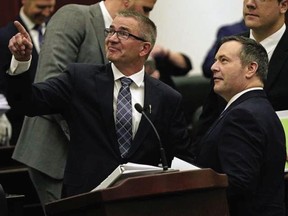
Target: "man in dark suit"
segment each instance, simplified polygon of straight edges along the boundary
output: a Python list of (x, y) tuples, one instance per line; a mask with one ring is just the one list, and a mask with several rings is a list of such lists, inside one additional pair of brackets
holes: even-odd
[[(44, 34), (46, 22), (51, 15), (54, 10), (54, 7), (56, 3), (56, 0), (50, 0), (46, 1), (38, 0), (26, 0), (22, 1), (23, 5), (20, 10), (19, 16), (15, 19), (22, 24), (29, 33), (31, 35), (34, 46), (32, 53), (32, 57), (31, 66), (29, 70), (30, 80), (33, 81), (35, 75), (38, 59), (38, 55), (40, 48), (38, 37), (39, 32), (35, 28), (34, 30), (35, 25), (43, 27), (41, 28), (42, 34)], [(12, 21), (4, 27), (0, 29), (0, 91), (5, 94), (7, 86), (7, 78), (6, 72), (10, 69), (10, 65), (12, 56), (8, 48), (9, 39), (18, 32)], [(11, 107), (11, 110), (7, 112), (7, 116), (12, 125), (12, 136), (10, 142), (12, 145), (16, 145), (17, 140), (21, 129), (24, 117), (23, 115), (16, 114), (16, 113), (13, 107)], [(17, 67), (13, 61), (12, 63), (12, 67)]]
[[(69, 63), (82, 63), (105, 64), (109, 62), (106, 57), (105, 50), (105, 41), (104, 28), (110, 26), (113, 19), (118, 11), (125, 9), (134, 9), (148, 16), (157, 0), (104, 0), (92, 5), (68, 4), (60, 8), (50, 19), (45, 34), (45, 40), (41, 48), (37, 69), (34, 82), (39, 82), (43, 81), (51, 77), (60, 75), (66, 68)], [(28, 167), (29, 174), (43, 207), (48, 202), (60, 199), (65, 168), (69, 142), (69, 131), (66, 123), (61, 115), (43, 115), (45, 116), (25, 117), (22, 129), (15, 149), (12, 158), (24, 164)], [(36, 129), (39, 133), (33, 133)]]
[[(28, 80), (24, 81), (26, 73), (21, 74), (22, 79), (17, 79), (18, 76), (10, 76), (8, 100), (28, 115), (32, 116), (46, 114), (61, 113), (67, 122), (70, 130), (70, 140), (66, 167), (64, 177), (64, 197), (90, 191), (109, 175), (118, 165), (127, 162), (131, 162), (154, 165), (158, 165), (160, 156), (158, 139), (148, 122), (145, 118), (141, 118), (141, 114), (132, 108), (132, 134), (128, 140), (130, 147), (127, 154), (123, 156), (119, 147), (122, 141), (121, 133), (117, 133), (118, 123), (118, 97), (124, 84), (119, 81), (125, 77), (131, 80), (130, 90), (133, 107), (137, 103), (148, 109), (147, 113), (157, 129), (159, 133), (166, 151), (169, 165), (174, 155), (180, 156), (186, 154), (189, 143), (189, 139), (181, 105), (181, 95), (176, 91), (160, 81), (145, 74), (144, 69), (144, 64), (156, 41), (156, 27), (150, 19), (136, 12), (128, 11), (117, 14), (109, 28), (105, 29), (106, 36), (105, 43), (107, 58), (112, 62), (105, 65), (77, 64), (69, 65), (66, 72), (57, 77), (51, 78), (44, 82), (31, 85)], [(16, 22), (21, 33), (11, 39), (9, 48), (18, 61), (29, 61), (32, 47), (29, 36), (21, 26)], [(123, 114), (130, 113), (126, 110)]]
[[(263, 45), (267, 52), (269, 60), (268, 75), (264, 85), (264, 89), (267, 95), (268, 99), (271, 103), (275, 111), (284, 110), (288, 110), (288, 90), (287, 86), (288, 82), (288, 30), (285, 24), (285, 14), (288, 8), (288, 0), (275, 0), (258, 2), (254, 1), (244, 0), (243, 7), (243, 15), (246, 26), (252, 30), (243, 34), (243, 36), (250, 37)], [(211, 81), (211, 90), (203, 106), (203, 110), (199, 120), (195, 138), (193, 141), (193, 145), (196, 149), (203, 134), (204, 135), (226, 106), (227, 102), (217, 95), (213, 90), (213, 78)]]
[(282, 125), (273, 108), (268, 100), (263, 88), (268, 69), (268, 57), (266, 51), (260, 44), (249, 38), (238, 36), (231, 36), (223, 39), (217, 52), (215, 58), (215, 62), (211, 68), (213, 73), (214, 87), (214, 91), (228, 103), (222, 113), (202, 139), (200, 144), (199, 153), (196, 158), (196, 164), (201, 167), (206, 167), (211, 168), (218, 172), (227, 174), (229, 185), (227, 191), (227, 198), (231, 216), (273, 216), (285, 214), (284, 201), (284, 169), (286, 157), (285, 144), (285, 135)]

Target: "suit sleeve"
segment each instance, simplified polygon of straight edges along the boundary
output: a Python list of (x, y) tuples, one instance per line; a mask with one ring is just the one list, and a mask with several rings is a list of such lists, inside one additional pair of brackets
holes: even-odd
[(77, 62), (77, 59), (80, 47), (86, 32), (85, 27), (85, 23), (86, 21), (82, 11), (77, 6), (73, 5), (67, 5), (58, 10), (52, 17), (49, 22), (45, 34), (45, 38), (44, 43), (41, 48), (38, 65), (37, 72), (35, 79), (36, 82), (43, 81), (51, 77), (56, 76), (65, 70), (68, 64)]
[(45, 82), (41, 82), (32, 84), (29, 76), (29, 72), (14, 76), (9, 76), (8, 81), (8, 86), (7, 99), (9, 104), (15, 108), (19, 114), (23, 114), (29, 116), (36, 116), (41, 115), (52, 114), (65, 113), (70, 105), (72, 91), (71, 72), (64, 73), (57, 77), (51, 78)]

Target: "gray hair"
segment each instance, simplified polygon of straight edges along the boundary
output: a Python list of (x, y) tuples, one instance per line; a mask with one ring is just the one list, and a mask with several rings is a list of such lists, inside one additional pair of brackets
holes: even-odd
[(141, 30), (140, 35), (144, 40), (151, 43), (152, 47), (155, 45), (157, 34), (157, 28), (153, 21), (151, 20), (147, 17), (135, 11), (129, 10), (123, 10), (118, 13), (117, 16), (127, 17), (131, 17), (138, 21), (139, 25), (139, 29)]

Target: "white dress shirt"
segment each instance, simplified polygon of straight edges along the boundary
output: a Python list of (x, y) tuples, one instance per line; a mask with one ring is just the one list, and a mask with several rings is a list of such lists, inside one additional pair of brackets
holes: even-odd
[[(284, 24), (280, 29), (273, 34), (261, 41), (260, 43), (265, 49), (268, 55), (268, 58), (270, 62), (270, 60), (273, 54), (275, 49), (283, 35), (286, 29), (286, 25)], [(250, 30), (250, 38), (255, 40), (254, 36), (253, 38), (252, 30)]]

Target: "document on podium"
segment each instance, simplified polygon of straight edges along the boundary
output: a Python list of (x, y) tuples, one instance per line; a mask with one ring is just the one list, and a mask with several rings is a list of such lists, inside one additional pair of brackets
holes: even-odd
[(163, 171), (162, 167), (148, 165), (133, 163), (128, 163), (120, 165), (104, 180), (95, 188), (91, 191), (91, 192), (103, 189), (105, 189), (113, 185), (120, 180), (135, 176), (141, 176), (151, 174), (157, 174), (166, 172), (177, 171), (195, 170), (200, 169), (200, 168), (180, 159), (176, 157), (174, 157), (171, 167), (167, 171)]
[(161, 167), (154, 166), (141, 164), (131, 163), (130, 162), (125, 164), (120, 165), (103, 181), (95, 188), (91, 192), (99, 190), (104, 189), (112, 185), (119, 180), (134, 176), (139, 176), (148, 174), (152, 174), (159, 173), (163, 172), (163, 168)]
[(192, 164), (180, 159), (176, 157), (174, 157), (174, 160), (173, 158), (171, 168), (177, 170), (182, 171), (195, 170), (199, 170), (200, 168)]

